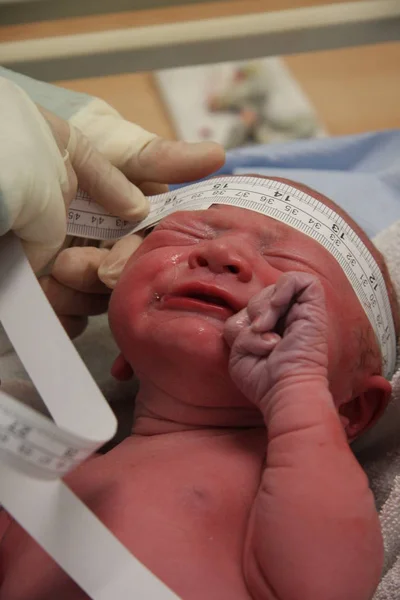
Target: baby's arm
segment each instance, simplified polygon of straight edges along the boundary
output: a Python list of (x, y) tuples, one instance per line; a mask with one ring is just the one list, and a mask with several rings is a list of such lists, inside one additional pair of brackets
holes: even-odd
[(326, 385), (319, 381), (294, 384), (276, 392), (265, 415), (268, 432), (268, 441), (266, 465), (250, 519), (244, 557), (245, 574), (252, 596), (258, 600), (369, 600), (379, 582), (383, 553), (379, 521), (367, 479), (350, 450)]
[[(308, 274), (286, 274), (278, 283), (279, 293), (272, 298), (272, 288), (268, 288), (248, 307), (247, 325), (243, 326), (243, 315), (239, 323), (240, 333), (228, 324), (227, 340), (232, 344), (230, 367), (232, 377), (248, 398), (259, 406), (264, 416), (268, 434), (265, 466), (260, 487), (252, 509), (244, 552), (244, 572), (249, 590), (254, 600), (370, 600), (379, 581), (383, 556), (382, 541), (377, 513), (366, 477), (350, 450), (328, 388), (326, 319), (323, 292), (318, 280)], [(284, 337), (262, 333), (273, 329), (277, 320), (287, 309), (293, 298), (297, 298), (286, 317)], [(266, 308), (255, 327), (254, 316), (260, 313), (260, 300)]]

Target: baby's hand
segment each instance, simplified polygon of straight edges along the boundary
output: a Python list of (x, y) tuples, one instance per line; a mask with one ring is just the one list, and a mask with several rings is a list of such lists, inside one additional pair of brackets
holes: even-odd
[(273, 391), (289, 385), (320, 378), (327, 378), (328, 356), (328, 329), (326, 308), (323, 287), (317, 278), (311, 274), (300, 272), (290, 272), (281, 276), (275, 285), (271, 285), (252, 298), (247, 307), (227, 320), (224, 333), (225, 339), (231, 347), (229, 366), (230, 374), (235, 384), (249, 400), (259, 406), (268, 399)]

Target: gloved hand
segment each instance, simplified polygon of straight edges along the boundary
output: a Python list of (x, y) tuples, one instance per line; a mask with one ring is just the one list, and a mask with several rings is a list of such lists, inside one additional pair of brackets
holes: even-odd
[[(70, 124), (81, 131), (97, 149), (115, 165), (147, 195), (162, 193), (168, 190), (166, 183), (177, 183), (199, 179), (218, 169), (224, 163), (224, 151), (219, 145), (212, 143), (189, 144), (184, 142), (168, 141), (147, 132), (140, 127), (123, 119), (121, 115), (101, 99), (94, 98), (69, 119)], [(106, 311), (111, 291), (115, 286), (128, 259), (140, 244), (142, 239), (140, 235), (132, 235), (120, 240), (110, 248), (74, 247), (63, 250), (56, 259), (51, 274), (40, 279), (42, 287), (70, 337), (75, 337), (84, 331), (89, 317)]]
[(105, 102), (94, 97), (85, 107), (81, 108), (69, 119), (69, 123), (79, 130), (86, 136), (96, 149), (109, 159), (111, 163), (123, 172), (129, 180), (142, 185), (141, 188), (146, 195), (158, 194), (167, 191), (165, 184), (190, 182), (205, 177), (218, 169), (224, 164), (225, 154), (221, 146), (213, 142), (188, 143), (181, 141), (169, 141), (150, 133), (139, 126), (124, 119), (118, 112)]
[(147, 202), (142, 192), (130, 183), (127, 178), (96, 150), (80, 132), (66, 122), (52, 114), (38, 108), (18, 86), (8, 80), (0, 79), (0, 236), (11, 229), (20, 237), (33, 268), (38, 269), (45, 265), (63, 243), (66, 232), (66, 209), (75, 195), (78, 183), (95, 200), (111, 211), (127, 220), (138, 220), (146, 215), (148, 210)]
[(75, 338), (84, 331), (88, 322), (88, 317), (106, 312), (111, 292), (114, 287), (128, 259), (141, 243), (142, 239), (140, 235), (136, 234), (121, 239), (110, 248), (82, 247), (71, 247), (63, 250), (57, 257), (53, 265), (51, 274), (40, 278), (40, 284), (55, 312), (58, 316), (67, 333), (71, 338)]
[[(8, 80), (0, 78), (0, 236), (12, 228), (20, 236), (32, 266), (37, 270), (44, 266), (60, 247), (65, 237), (66, 229), (66, 209), (75, 195), (78, 184), (97, 202), (113, 213), (127, 220), (135, 221), (144, 217), (148, 210), (148, 203), (144, 196), (165, 191), (166, 187), (159, 182), (179, 182), (203, 177), (220, 167), (224, 160), (224, 151), (215, 143), (190, 144), (166, 141), (125, 120), (105, 102), (96, 99), (67, 122), (35, 105), (21, 88)], [(129, 181), (142, 184), (140, 190)]]

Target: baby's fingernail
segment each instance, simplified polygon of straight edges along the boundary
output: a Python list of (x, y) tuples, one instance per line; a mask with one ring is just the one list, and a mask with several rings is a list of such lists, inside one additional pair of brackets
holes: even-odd
[(251, 325), (251, 329), (255, 332), (261, 332), (263, 329), (263, 324), (265, 315), (260, 315), (253, 321)]
[(280, 340), (280, 336), (277, 334), (273, 332), (267, 332), (261, 336), (264, 342), (265, 342), (270, 346), (275, 346)]
[(276, 285), (275, 285), (271, 295), (270, 300), (271, 302), (276, 299), (276, 298), (278, 294), (278, 289)]

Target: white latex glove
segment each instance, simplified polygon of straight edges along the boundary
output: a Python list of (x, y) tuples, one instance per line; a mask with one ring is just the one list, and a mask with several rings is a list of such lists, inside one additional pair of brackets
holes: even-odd
[(80, 247), (71, 247), (63, 250), (57, 257), (52, 267), (51, 273), (40, 278), (40, 283), (49, 301), (69, 336), (73, 338), (81, 334), (85, 329), (88, 322), (88, 317), (106, 312), (108, 308), (109, 298), (128, 259), (141, 243), (142, 239), (140, 235), (132, 235), (120, 239), (112, 248)]
[[(68, 122), (83, 132), (90, 142), (147, 195), (165, 192), (168, 188), (164, 183), (175, 183), (195, 180), (210, 174), (224, 163), (224, 152), (221, 146), (211, 142), (192, 144), (184, 142), (168, 141), (147, 132), (137, 125), (127, 121), (104, 101), (94, 98), (84, 107), (79, 109)], [(87, 247), (70, 247), (59, 254), (50, 273), (40, 279), (41, 285), (55, 311), (69, 335), (75, 337), (84, 331), (89, 316), (98, 314), (107, 310), (110, 293), (115, 286), (128, 259), (142, 241), (141, 235), (132, 235), (119, 240), (116, 244), (101, 248)]]
[(68, 121), (86, 136), (97, 150), (105, 156), (133, 182), (141, 185), (146, 195), (161, 193), (167, 190), (165, 184), (190, 182), (209, 175), (223, 165), (225, 158), (224, 150), (220, 145), (213, 142), (192, 143), (166, 140), (148, 132), (139, 126), (126, 120), (114, 109), (102, 100), (95, 98), (76, 113)]
[[(180, 183), (193, 181), (211, 174), (223, 165), (225, 158), (223, 147), (213, 142), (190, 143), (166, 140), (149, 133), (136, 124), (127, 121), (114, 109), (105, 102), (94, 97), (87, 105), (77, 111), (69, 121), (87, 137), (96, 149), (104, 155), (147, 195), (163, 193), (168, 190), (167, 183)], [(99, 278), (110, 288), (114, 288), (128, 258), (141, 242), (141, 236), (131, 236), (120, 241), (112, 247), (108, 253), (101, 253), (77, 248), (65, 253), (61, 269), (56, 269), (59, 282), (63, 280), (64, 270), (73, 288), (80, 276), (88, 259), (91, 270), (97, 261)]]
[[(9, 80), (0, 78), (0, 236), (11, 229), (20, 237), (33, 268), (37, 270), (47, 263), (63, 243), (66, 232), (66, 210), (76, 193), (78, 183), (92, 198), (113, 213), (125, 219), (135, 221), (145, 217), (148, 211), (148, 203), (143, 193), (136, 187), (102, 155), (92, 145), (76, 128), (54, 115), (38, 108), (21, 88)], [(154, 138), (153, 134), (148, 134), (147, 142)]]

